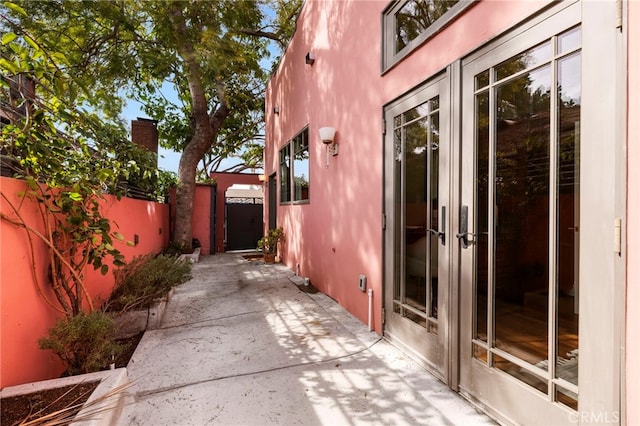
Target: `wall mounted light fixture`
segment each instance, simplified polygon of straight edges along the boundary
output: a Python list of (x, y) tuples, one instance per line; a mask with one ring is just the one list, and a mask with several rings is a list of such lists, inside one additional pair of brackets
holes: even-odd
[(313, 66), (312, 65), (314, 64), (315, 60), (315, 56), (313, 53), (309, 52), (308, 51), (305, 57), (305, 64)]
[(319, 130), (320, 138), (326, 148), (326, 167), (329, 168), (329, 146), (332, 145), (332, 152), (334, 156), (338, 154), (338, 146), (336, 142), (335, 144), (335, 139), (336, 129), (332, 127), (320, 127)]

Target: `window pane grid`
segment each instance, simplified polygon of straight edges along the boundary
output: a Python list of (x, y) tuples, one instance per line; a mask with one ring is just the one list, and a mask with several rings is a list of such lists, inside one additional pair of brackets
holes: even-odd
[(290, 161), (290, 145), (286, 144), (280, 151), (280, 203), (291, 202), (290, 181), (290, 170), (291, 166)]
[(293, 201), (304, 201), (309, 199), (309, 156), (308, 131), (306, 128), (304, 131), (294, 138), (293, 142), (294, 158), (292, 174), (293, 174)]
[[(549, 399), (577, 409), (578, 333), (577, 291), (579, 207), (580, 29), (575, 27), (476, 75), (474, 82), (476, 103), (475, 218), (476, 229), (474, 296), (474, 342), (482, 346), (488, 342), (488, 353), (474, 350), (473, 356), (525, 382), (548, 395)], [(509, 247), (508, 228), (520, 222)], [(490, 230), (486, 248), (483, 240), (484, 224), (488, 221)], [(488, 203), (482, 203), (488, 193)], [(484, 112), (488, 102), (488, 115)]]
[(396, 161), (394, 174), (397, 187), (395, 199), (396, 212), (395, 241), (398, 262), (395, 267), (394, 294), (394, 301), (401, 316), (426, 329), (429, 333), (437, 334), (438, 273), (438, 237), (434, 238), (429, 230), (438, 230), (438, 222), (437, 208), (438, 169), (439, 127), (439, 97), (437, 96), (394, 117), (394, 125), (399, 125), (394, 130)]

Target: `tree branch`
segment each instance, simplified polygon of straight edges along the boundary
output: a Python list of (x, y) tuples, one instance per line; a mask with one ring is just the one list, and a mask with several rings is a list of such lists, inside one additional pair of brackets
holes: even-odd
[(285, 47), (285, 43), (282, 39), (279, 32), (275, 33), (261, 30), (247, 29), (239, 29), (238, 32), (247, 35), (265, 38), (278, 42), (281, 46)]

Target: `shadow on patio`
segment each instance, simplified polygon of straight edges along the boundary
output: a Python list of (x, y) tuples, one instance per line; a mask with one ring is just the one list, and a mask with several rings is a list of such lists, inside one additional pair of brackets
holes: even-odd
[(310, 425), (395, 424), (489, 424), (488, 418), (478, 414), (457, 395), (405, 358), (396, 350), (348, 314), (326, 295), (302, 293), (289, 279), (293, 273), (281, 265), (269, 265), (244, 260), (240, 255), (223, 254), (203, 258), (194, 268), (193, 279), (177, 289), (170, 303), (161, 329), (147, 332), (127, 368), (129, 378), (136, 381), (121, 421), (128, 424), (215, 424), (230, 425), (299, 424)]

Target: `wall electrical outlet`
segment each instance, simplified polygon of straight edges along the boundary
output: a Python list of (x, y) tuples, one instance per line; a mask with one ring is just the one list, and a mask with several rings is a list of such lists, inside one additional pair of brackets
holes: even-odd
[(366, 291), (366, 276), (362, 274), (359, 275), (359, 279), (358, 286), (360, 291)]

